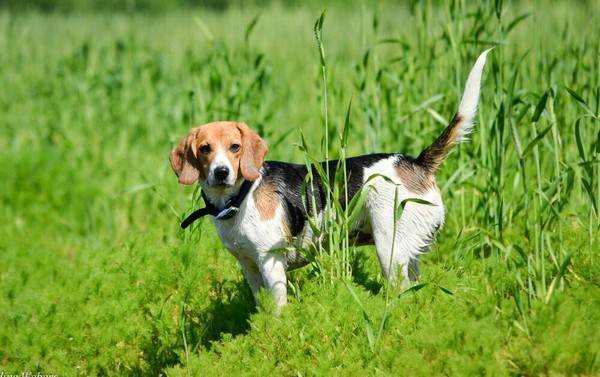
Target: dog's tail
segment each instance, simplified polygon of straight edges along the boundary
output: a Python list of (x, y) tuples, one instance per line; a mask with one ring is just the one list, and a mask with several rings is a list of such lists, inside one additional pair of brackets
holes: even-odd
[(455, 145), (464, 140), (471, 131), (473, 127), (473, 122), (477, 109), (479, 99), (481, 78), (487, 55), (491, 49), (488, 49), (479, 56), (468, 77), (458, 111), (450, 123), (438, 138), (428, 147), (420, 153), (415, 162), (419, 165), (426, 169), (429, 174), (434, 174)]

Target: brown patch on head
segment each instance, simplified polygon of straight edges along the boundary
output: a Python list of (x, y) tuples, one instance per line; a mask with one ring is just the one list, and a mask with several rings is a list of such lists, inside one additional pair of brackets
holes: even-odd
[(240, 175), (249, 180), (256, 180), (259, 175), (258, 171), (264, 162), (264, 158), (267, 152), (266, 143), (244, 123), (220, 121), (210, 123), (191, 129), (187, 136), (172, 150), (170, 157), (171, 166), (179, 178), (179, 183), (188, 185), (196, 183), (200, 179), (206, 179), (212, 164), (219, 151), (223, 151), (231, 164), (233, 174), (236, 181)]
[(198, 160), (196, 157), (191, 145), (190, 132), (172, 151), (169, 158), (172, 168), (178, 177), (181, 184), (190, 185), (198, 181), (201, 171)]
[(253, 193), (253, 198), (260, 216), (260, 220), (269, 220), (274, 218), (277, 206), (281, 203), (278, 195), (275, 190), (275, 186), (270, 182), (262, 181)]
[(437, 187), (434, 176), (421, 166), (407, 159), (400, 157), (395, 164), (396, 172), (402, 184), (409, 190), (415, 193), (421, 194)]
[(257, 179), (260, 175), (259, 170), (263, 165), (265, 156), (268, 151), (268, 147), (264, 141), (246, 125), (242, 123), (238, 123), (237, 126), (242, 136), (242, 153), (240, 161), (240, 172), (246, 180), (253, 181)]

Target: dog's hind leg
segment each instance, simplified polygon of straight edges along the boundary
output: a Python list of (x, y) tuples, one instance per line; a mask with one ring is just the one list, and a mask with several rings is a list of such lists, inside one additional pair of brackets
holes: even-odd
[(407, 201), (399, 219), (394, 225), (393, 198), (382, 196), (380, 192), (376, 199), (378, 203), (370, 208), (370, 214), (374, 240), (380, 264), (384, 275), (388, 278), (392, 284), (396, 284), (398, 280), (398, 267), (402, 275), (402, 285), (406, 286), (417, 279), (419, 272), (419, 255), (428, 250), (436, 231), (443, 224), (444, 212), (439, 193), (434, 193), (421, 198), (427, 200), (431, 205)]

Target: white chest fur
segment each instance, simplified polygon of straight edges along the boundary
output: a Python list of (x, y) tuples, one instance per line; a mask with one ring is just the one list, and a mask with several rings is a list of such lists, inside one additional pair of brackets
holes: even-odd
[(262, 219), (259, 211), (254, 200), (253, 193), (259, 182), (256, 182), (248, 194), (239, 211), (233, 218), (225, 220), (213, 220), (219, 236), (225, 247), (237, 257), (241, 253), (249, 253), (253, 256), (272, 250), (280, 249), (287, 246), (287, 230), (285, 226), (285, 214), (283, 209), (279, 203), (276, 207), (275, 214), (271, 219)]

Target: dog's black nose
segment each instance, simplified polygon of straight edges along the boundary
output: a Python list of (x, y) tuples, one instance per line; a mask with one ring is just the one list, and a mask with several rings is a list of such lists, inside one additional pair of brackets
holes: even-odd
[(228, 177), (229, 173), (229, 168), (225, 166), (218, 166), (220, 167), (216, 167), (214, 171), (215, 178), (220, 181), (223, 181)]

